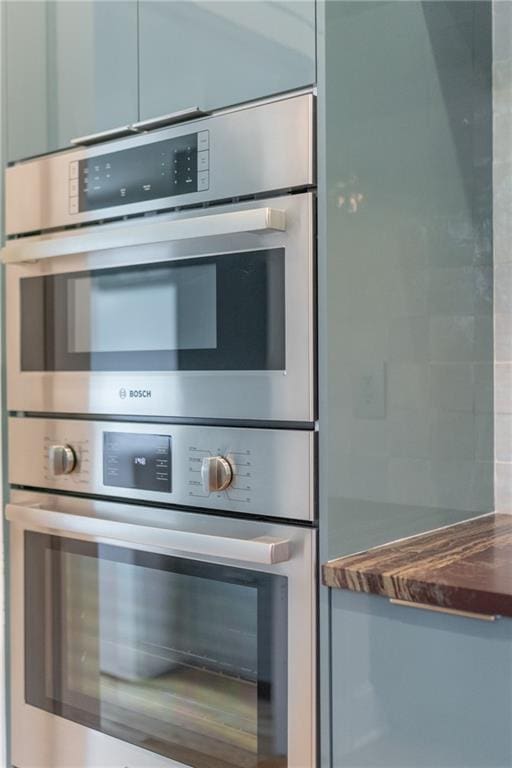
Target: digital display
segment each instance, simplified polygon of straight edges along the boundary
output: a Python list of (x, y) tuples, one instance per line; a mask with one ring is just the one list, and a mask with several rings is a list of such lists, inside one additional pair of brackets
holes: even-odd
[(79, 161), (79, 177), (78, 202), (79, 211), (87, 211), (194, 192), (198, 191), (198, 148), (197, 133), (151, 143)]
[(172, 489), (171, 466), (171, 440), (170, 436), (125, 433), (121, 432), (105, 432), (103, 438), (103, 485), (109, 486), (170, 493)]

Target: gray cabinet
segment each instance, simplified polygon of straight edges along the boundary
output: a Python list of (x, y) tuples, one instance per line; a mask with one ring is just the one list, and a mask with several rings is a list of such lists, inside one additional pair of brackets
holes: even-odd
[(85, 0), (74, 2), (60, 0), (48, 2), (8, 0), (6, 4), (6, 34), (7, 106), (6, 110), (7, 156), (10, 161), (67, 147), (72, 138), (134, 122), (138, 118), (137, 0), (103, 1)]
[(310, 84), (315, 82), (315, 0), (285, 1), (247, 0), (243, 2), (220, 2), (216, 0), (165, 2), (141, 0), (139, 7), (140, 33), (140, 106), (141, 120), (196, 106), (208, 110), (266, 96)]
[(512, 620), (505, 619), (489, 622), (391, 605), (385, 598), (356, 594), (340, 590), (332, 590), (332, 710), (333, 768), (504, 768), (512, 765)]
[(12, 160), (46, 151), (48, 143), (47, 76), (45, 63), (47, 45), (46, 36), (46, 5), (41, 2), (17, 2), (11, 0), (5, 4), (5, 26), (3, 35), (4, 59), (6, 66), (4, 127), (6, 132), (7, 159)]
[(315, 83), (315, 0), (250, 0), (243, 2), (193, 1), (81, 0), (70, 2), (66, 0), (6, 0), (6, 101), (7, 155), (9, 162), (67, 147), (71, 139), (195, 106), (210, 110)]

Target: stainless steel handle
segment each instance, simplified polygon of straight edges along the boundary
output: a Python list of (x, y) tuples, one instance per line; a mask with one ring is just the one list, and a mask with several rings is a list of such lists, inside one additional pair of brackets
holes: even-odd
[(466, 618), (475, 619), (488, 622), (493, 622), (500, 616), (492, 614), (485, 614), (457, 609), (448, 608), (429, 604), (421, 603), (394, 598), (390, 598), (389, 602), (394, 605), (441, 613)]
[(83, 146), (90, 145), (113, 139), (118, 138), (136, 133), (136, 129), (131, 125), (126, 125), (115, 128), (106, 130), (80, 137), (70, 139), (70, 144), (74, 146)]
[(35, 238), (21, 238), (8, 241), (1, 252), (3, 263), (15, 263), (69, 255), (94, 251), (99, 251), (127, 246), (141, 245), (206, 237), (210, 237), (253, 232), (280, 231), (286, 230), (286, 214), (283, 210), (267, 207), (258, 208), (161, 221), (147, 221), (134, 225), (129, 224), (91, 227), (88, 231), (82, 230)]
[(275, 564), (288, 561), (290, 557), (290, 540), (264, 536), (247, 539), (161, 528), (83, 516), (43, 509), (38, 506), (26, 506), (9, 503), (6, 507), (6, 518), (15, 524), (22, 524), (27, 528), (43, 529), (58, 533), (73, 534), (79, 538), (93, 538), (94, 540), (133, 544), (148, 549), (163, 550), (188, 556), (214, 558), (260, 564)]
[(194, 107), (191, 107), (164, 115), (136, 122), (132, 126), (134, 130), (141, 131), (145, 131), (201, 117), (206, 116), (211, 113), (202, 110), (198, 106)]

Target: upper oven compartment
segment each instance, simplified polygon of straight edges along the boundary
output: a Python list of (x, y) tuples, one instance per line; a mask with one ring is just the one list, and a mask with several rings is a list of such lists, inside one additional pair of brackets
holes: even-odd
[(313, 193), (306, 193), (148, 217), (11, 240), (5, 247), (7, 300), (8, 408), (12, 411), (154, 416), (169, 418), (259, 420), (307, 422), (314, 421), (314, 266)]
[(129, 215), (292, 189), (304, 189), (314, 185), (313, 136), (313, 94), (303, 94), (221, 113), (132, 137), (23, 162), (6, 170), (6, 235), (10, 236), (123, 217)]

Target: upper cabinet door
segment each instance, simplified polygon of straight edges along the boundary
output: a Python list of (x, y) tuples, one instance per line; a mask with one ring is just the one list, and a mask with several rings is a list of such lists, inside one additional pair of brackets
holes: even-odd
[(71, 139), (135, 122), (138, 117), (137, 0), (87, 1), (70, 2), (66, 0), (25, 2), (9, 0), (6, 4), (7, 126), (8, 160), (15, 160), (67, 147)]
[(199, 3), (194, 0), (162, 1), (140, 0), (139, 8), (140, 119), (147, 119), (195, 106), (207, 110), (222, 107), (308, 85), (315, 82), (315, 0), (247, 0), (239, 2), (208, 0)]
[(2, 39), (5, 49), (3, 61), (6, 67), (6, 91), (4, 120), (7, 142), (7, 157), (9, 161), (47, 151), (48, 143), (47, 74), (47, 9), (44, 2), (20, 2), (9, 0), (5, 4), (5, 25)]

